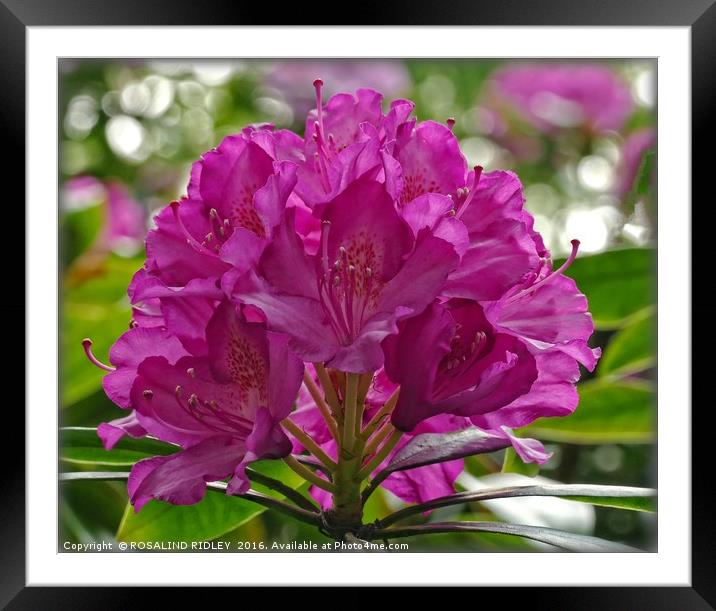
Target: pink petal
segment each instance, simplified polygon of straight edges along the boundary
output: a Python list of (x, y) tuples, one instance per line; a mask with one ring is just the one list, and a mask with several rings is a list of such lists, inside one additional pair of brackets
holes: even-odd
[(137, 513), (149, 500), (156, 499), (176, 505), (192, 505), (202, 500), (206, 491), (206, 482), (221, 480), (231, 474), (238, 463), (243, 459), (245, 452), (245, 444), (227, 437), (212, 437), (190, 448), (173, 455), (157, 457), (143, 460), (135, 464), (129, 476), (128, 487), (130, 501)]

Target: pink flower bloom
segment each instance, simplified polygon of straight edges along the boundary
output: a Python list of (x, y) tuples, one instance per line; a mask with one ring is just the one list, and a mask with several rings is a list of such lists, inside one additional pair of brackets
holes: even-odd
[(466, 300), (451, 300), (443, 304), (435, 302), (422, 313), (401, 324), (397, 335), (386, 338), (384, 345), (386, 356), (386, 372), (389, 378), (401, 386), (400, 398), (392, 416), (392, 422), (399, 430), (412, 431), (419, 422), (440, 414), (450, 414), (468, 417), (496, 410), (528, 392), (537, 376), (535, 359), (519, 339), (497, 331), (487, 320), (481, 307), (477, 302)]
[(492, 105), (508, 104), (525, 120), (541, 131), (549, 133), (559, 129), (583, 126), (596, 133), (620, 129), (633, 110), (633, 101), (627, 85), (607, 65), (575, 63), (549, 64), (544, 63), (503, 68), (497, 71), (493, 77), (490, 95), (494, 96)]
[(379, 90), (391, 97), (403, 94), (410, 88), (411, 80), (408, 71), (402, 62), (394, 60), (350, 60), (333, 59), (329, 60), (283, 60), (270, 67), (264, 78), (264, 86), (277, 91), (291, 106), (300, 117), (311, 109), (313, 100), (311, 95), (307, 95), (306, 85), (320, 75), (326, 83), (329, 94), (345, 91), (352, 91), (360, 87), (368, 87)]
[(93, 176), (81, 176), (69, 180), (63, 187), (63, 204), (66, 210), (77, 209), (99, 204), (103, 206), (104, 220), (96, 241), (96, 247), (113, 251), (123, 255), (133, 255), (139, 250), (146, 231), (145, 213), (142, 205), (133, 198), (126, 186), (115, 180), (103, 182)]
[[(147, 261), (145, 265), (149, 279), (156, 279), (152, 284), (152, 296), (160, 297), (160, 285), (166, 287), (166, 294), (185, 287), (215, 298), (221, 298), (220, 280), (224, 273), (235, 268), (247, 268), (257, 259), (279, 221), (295, 182), (295, 169), (291, 164), (275, 163), (257, 141), (270, 136), (270, 132), (262, 130), (246, 130), (239, 135), (226, 137), (217, 149), (208, 152), (194, 167), (186, 198), (163, 209), (155, 218), (156, 228), (147, 235)], [(141, 288), (136, 298), (142, 299), (148, 296)]]
[(321, 250), (314, 255), (307, 254), (295, 232), (292, 210), (288, 211), (275, 240), (266, 249), (258, 265), (258, 273), (251, 272), (237, 282), (234, 295), (243, 302), (260, 308), (265, 314), (269, 328), (291, 336), (291, 347), (304, 361), (323, 362), (334, 368), (350, 372), (370, 372), (379, 369), (383, 360), (380, 344), (383, 338), (395, 332), (397, 320), (420, 312), (438, 293), (450, 271), (456, 267), (458, 259), (454, 243), (437, 236), (433, 227), (410, 225), (401, 215), (382, 183), (362, 179), (354, 181), (343, 193), (326, 204), (322, 216)]
[(137, 511), (151, 498), (166, 500), (175, 504), (192, 504), (203, 498), (205, 482), (232, 476), (227, 493), (240, 493), (249, 488), (243, 469), (249, 462), (263, 458), (279, 458), (291, 452), (291, 444), (278, 423), (291, 411), (302, 373), (302, 363), (288, 352), (286, 338), (266, 332), (262, 324), (248, 322), (232, 303), (224, 301), (217, 307), (206, 328), (208, 355), (199, 357), (184, 356), (175, 361), (160, 355), (155, 344), (154, 356), (143, 358), (135, 370), (133, 364), (126, 364), (108, 377), (122, 374), (125, 379), (133, 375), (130, 397), (138, 421), (147, 432), (163, 440), (181, 445), (184, 449), (177, 454), (140, 461), (133, 468), (128, 487), (131, 500)]
[[(593, 370), (600, 353), (587, 344), (594, 329), (585, 298), (565, 272), (576, 256), (577, 244), (565, 265), (553, 271), (550, 255), (534, 228), (518, 177), (507, 171), (469, 170), (457, 140), (447, 126), (411, 118), (413, 102), (396, 99), (384, 114), (381, 94), (369, 89), (334, 96), (323, 105), (321, 81), (315, 82), (317, 108), (308, 115), (305, 137), (266, 126), (252, 127), (226, 139), (193, 166), (186, 197), (161, 211), (147, 239), (147, 261), (129, 285), (134, 321), (110, 351), (111, 367), (97, 362), (86, 344), (89, 359), (109, 371), (103, 382), (106, 394), (129, 414), (98, 429), (107, 449), (125, 435), (152, 435), (182, 447), (177, 454), (143, 460), (134, 467), (127, 487), (136, 510), (152, 498), (179, 504), (195, 503), (203, 497), (206, 481), (230, 478), (228, 493), (242, 493), (249, 487), (243, 467), (254, 460), (312, 451), (329, 471), (345, 458), (348, 472), (335, 471), (336, 481), (324, 484), (308, 473), (314, 495), (326, 509), (340, 480), (348, 491), (336, 505), (355, 518), (361, 480), (382, 470), (416, 435), (455, 432), (472, 426), (488, 432), (497, 449), (511, 444), (524, 461), (544, 462), (550, 456), (537, 440), (519, 438), (513, 431), (541, 417), (567, 415), (576, 408), (579, 364)], [(462, 467), (461, 459), (391, 473), (381, 484), (409, 503), (449, 494)], [(330, 378), (332, 399), (320, 400), (320, 386)]]

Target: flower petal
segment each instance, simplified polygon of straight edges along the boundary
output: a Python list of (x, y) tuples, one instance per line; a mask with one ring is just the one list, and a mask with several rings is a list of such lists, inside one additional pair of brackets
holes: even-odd
[(104, 376), (102, 383), (107, 396), (117, 405), (124, 408), (131, 408), (130, 394), (132, 386), (137, 375), (137, 367), (148, 356), (163, 356), (171, 363), (188, 354), (177, 338), (173, 336), (163, 329), (158, 327), (145, 328), (137, 327), (125, 332), (115, 343), (109, 351), (110, 362), (118, 368)]
[(204, 155), (199, 190), (206, 209), (216, 209), (222, 219), (228, 218), (233, 227), (244, 227), (261, 236), (265, 235), (268, 229), (265, 221), (256, 210), (254, 203), (254, 196), (265, 184), (274, 171), (272, 160), (266, 152), (255, 143), (249, 140), (242, 134), (226, 136), (217, 148)]
[(173, 455), (157, 457), (143, 460), (135, 464), (129, 476), (128, 489), (130, 501), (137, 513), (149, 500), (156, 499), (176, 505), (192, 505), (202, 500), (206, 491), (206, 483), (222, 479), (231, 474), (236, 466), (244, 457), (246, 449), (245, 444), (228, 437), (212, 437), (190, 448)]
[(289, 347), (305, 361), (320, 362), (330, 359), (335, 353), (338, 347), (338, 341), (326, 318), (325, 314), (318, 301), (306, 297), (282, 294), (253, 272), (249, 272), (237, 281), (234, 294), (235, 298), (244, 303), (255, 306), (261, 310), (266, 318), (269, 329), (288, 334), (290, 338)]
[(134, 410), (132, 410), (126, 417), (113, 420), (107, 423), (101, 423), (97, 428), (97, 433), (101, 440), (105, 449), (110, 450), (126, 435), (136, 438), (141, 438), (148, 433), (141, 424)]
[(461, 152), (457, 139), (447, 126), (431, 121), (419, 122), (414, 129), (406, 129), (399, 131), (394, 150), (394, 156), (401, 164), (403, 171), (404, 188), (400, 199), (402, 205), (425, 193), (440, 193), (444, 195), (452, 194), (465, 185), (467, 176), (467, 163)]

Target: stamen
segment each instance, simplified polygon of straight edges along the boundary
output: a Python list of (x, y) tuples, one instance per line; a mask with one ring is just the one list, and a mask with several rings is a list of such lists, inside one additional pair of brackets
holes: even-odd
[(506, 303), (511, 303), (543, 286), (553, 278), (563, 274), (571, 265), (576, 258), (580, 242), (578, 239), (571, 240), (572, 249), (570, 255), (562, 265), (556, 270), (536, 283), (517, 293), (508, 299)]
[(323, 83), (322, 79), (318, 78), (313, 81), (313, 85), (315, 89), (316, 97), (316, 103), (318, 124), (320, 137), (323, 139), (323, 123), (322, 100), (322, 91)]
[(325, 219), (322, 223), (323, 230), (321, 234), (322, 261), (323, 265), (324, 274), (327, 280), (330, 274), (330, 270), (328, 260), (328, 240), (331, 224), (331, 222)]
[(451, 117), (446, 120), (446, 123), (449, 129), (452, 131), (454, 126), (456, 122), (454, 118)]
[(317, 149), (316, 158), (318, 162), (318, 173), (325, 191), (327, 194), (330, 190), (330, 183), (328, 175), (328, 170), (326, 162), (328, 155), (327, 151), (325, 147), (325, 142), (322, 136), (322, 129), (319, 122), (315, 120), (313, 138), (316, 144)]
[(187, 373), (190, 377), (194, 378), (196, 377), (195, 370), (194, 368), (189, 368), (187, 369)]
[(216, 258), (218, 255), (199, 243), (189, 232), (180, 217), (179, 210), (180, 203), (177, 201), (173, 201), (170, 205), (176, 221), (180, 229), (187, 239), (187, 243), (199, 253), (208, 255)]
[(146, 399), (150, 399), (152, 398), (154, 393), (153, 392), (151, 389), (146, 389), (144, 390), (143, 391), (143, 395)]
[(93, 353), (91, 349), (92, 343), (90, 339), (86, 338), (82, 340), (82, 344), (86, 355), (89, 361), (93, 364), (99, 368), (109, 372), (116, 371), (115, 367), (107, 365), (98, 360)]
[(470, 185), (463, 190), (467, 197), (458, 210), (456, 216), (459, 220), (464, 213), (473, 199), (483, 170), (482, 166), (474, 166), (474, 173)]

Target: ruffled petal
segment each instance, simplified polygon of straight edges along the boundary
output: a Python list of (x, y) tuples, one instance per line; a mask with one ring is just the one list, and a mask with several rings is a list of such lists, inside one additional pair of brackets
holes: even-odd
[(125, 332), (113, 345), (109, 352), (110, 362), (118, 368), (104, 376), (102, 383), (106, 394), (117, 405), (124, 408), (130, 408), (132, 404), (130, 396), (131, 389), (137, 374), (137, 368), (144, 359), (150, 356), (159, 356), (164, 357), (171, 363), (188, 354), (178, 339), (159, 327), (144, 328), (138, 327)]
[(202, 500), (206, 491), (206, 483), (223, 479), (232, 473), (237, 464), (241, 462), (246, 452), (245, 444), (228, 437), (212, 437), (190, 448), (173, 455), (157, 457), (143, 460), (135, 464), (129, 476), (128, 489), (130, 501), (137, 513), (149, 500), (156, 499), (176, 505), (192, 505)]
[(147, 434), (146, 429), (142, 426), (133, 409), (126, 417), (113, 420), (107, 423), (101, 423), (97, 428), (97, 433), (101, 440), (105, 449), (110, 450), (126, 435), (135, 438), (141, 438)]
[(400, 162), (403, 172), (404, 187), (400, 199), (402, 205), (425, 193), (439, 193), (445, 195), (452, 194), (465, 185), (467, 177), (467, 163), (461, 152), (457, 139), (447, 126), (431, 121), (420, 122), (414, 129), (399, 130), (394, 150), (394, 156)]

